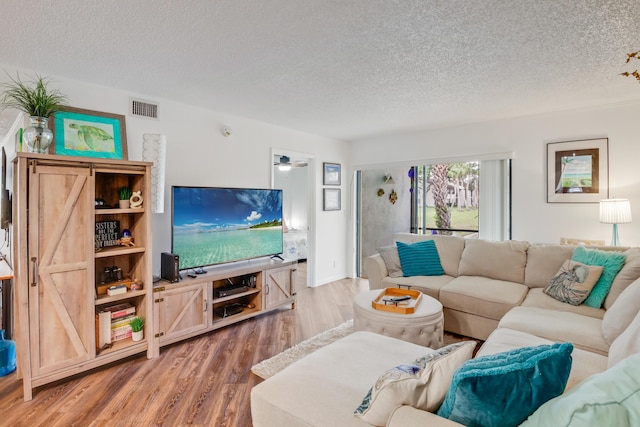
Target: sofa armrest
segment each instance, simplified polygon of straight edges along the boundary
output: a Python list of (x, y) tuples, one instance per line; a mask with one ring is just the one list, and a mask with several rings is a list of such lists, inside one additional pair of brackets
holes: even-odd
[(432, 427), (460, 427), (462, 424), (440, 417), (433, 413), (411, 407), (412, 406), (402, 405), (393, 410), (387, 423), (387, 427), (401, 427), (422, 425)]
[(385, 264), (380, 254), (376, 254), (365, 258), (364, 263), (364, 269), (367, 276), (369, 282), (369, 286), (370, 290), (383, 288), (382, 279), (388, 275), (388, 272)]

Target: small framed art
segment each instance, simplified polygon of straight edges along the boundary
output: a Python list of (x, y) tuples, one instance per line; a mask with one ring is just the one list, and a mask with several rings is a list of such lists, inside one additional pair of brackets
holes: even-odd
[(325, 162), (323, 165), (323, 172), (324, 170), (323, 179), (323, 185), (341, 185), (341, 165), (336, 163), (329, 163)]
[(325, 188), (323, 191), (323, 211), (333, 211), (341, 209), (341, 189), (334, 189)]
[(603, 199), (608, 198), (608, 138), (551, 143), (547, 143), (547, 203), (596, 203)]
[(63, 111), (55, 112), (51, 125), (54, 136), (54, 143), (51, 149), (53, 153), (60, 155), (90, 157), (127, 160), (127, 149), (125, 115), (121, 115), (82, 109), (68, 107)]

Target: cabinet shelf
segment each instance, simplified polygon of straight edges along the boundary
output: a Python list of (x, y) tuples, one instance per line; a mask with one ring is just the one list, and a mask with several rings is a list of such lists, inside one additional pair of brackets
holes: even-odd
[(95, 258), (103, 258), (122, 255), (126, 255), (138, 253), (143, 253), (146, 251), (145, 247), (141, 246), (127, 247), (121, 246), (116, 247), (104, 248), (97, 252), (95, 252)]
[(255, 313), (261, 312), (261, 310), (257, 308), (244, 308), (242, 312), (222, 318), (214, 313), (212, 321), (213, 321), (213, 324), (216, 328), (224, 326), (235, 323), (246, 318), (254, 317)]
[(145, 211), (144, 207), (139, 208), (134, 208), (136, 209), (131, 208), (125, 209), (117, 208), (95, 209), (95, 216), (101, 215), (124, 214), (129, 214), (144, 213)]
[(260, 290), (262, 289), (251, 289), (251, 290), (236, 294), (227, 296), (226, 297), (214, 298), (212, 301), (213, 304), (217, 304), (220, 303), (237, 299), (241, 297), (256, 294), (262, 291)]
[(145, 295), (146, 292), (143, 288), (142, 290), (132, 291), (128, 291), (125, 293), (111, 296), (107, 295), (99, 296), (95, 301), (95, 305), (97, 306), (106, 304), (125, 300)]
[(123, 350), (127, 350), (127, 352), (131, 352), (135, 353), (146, 350), (148, 344), (145, 338), (141, 341), (135, 342), (130, 338), (125, 339), (114, 342), (110, 348), (102, 350), (99, 354), (96, 355), (97, 358), (107, 357)]

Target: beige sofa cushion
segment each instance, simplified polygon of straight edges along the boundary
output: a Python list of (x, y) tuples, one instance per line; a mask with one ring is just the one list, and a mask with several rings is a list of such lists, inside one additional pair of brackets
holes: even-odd
[[(497, 242), (482, 240), (472, 240), (470, 239), (466, 241), (465, 248), (462, 255), (458, 272), (460, 276), (480, 276), (498, 280), (513, 282), (524, 284), (525, 270), (527, 259), (527, 249), (530, 243), (512, 240)], [(554, 272), (555, 275), (559, 267)]]
[(600, 319), (604, 318), (605, 310), (601, 308), (594, 308), (583, 304), (576, 306), (561, 302), (544, 293), (542, 288), (531, 288), (528, 293), (521, 306), (533, 307), (561, 311), (566, 311), (583, 315)]
[(573, 253), (574, 247), (565, 245), (553, 245), (533, 244), (528, 247), (527, 252), (527, 259), (526, 263), (524, 284), (531, 288), (543, 288), (547, 286), (553, 276), (555, 276), (562, 265), (565, 261), (570, 259)]
[(521, 284), (475, 276), (461, 276), (449, 282), (440, 289), (440, 302), (447, 308), (488, 318), (498, 320), (513, 307), (520, 305), (528, 291), (527, 287)]
[(396, 241), (400, 241), (406, 243), (414, 243), (418, 241), (430, 240), (434, 240), (440, 261), (446, 275), (457, 277), (461, 256), (465, 247), (465, 243), (466, 239), (460, 237), (454, 236), (426, 235), (420, 235), (408, 233), (399, 233), (394, 236)]
[(407, 405), (403, 405), (397, 407), (391, 414), (387, 427), (400, 427), (417, 426), (440, 427), (464, 427), (463, 425), (439, 416), (433, 413), (425, 411)]
[(382, 279), (383, 288), (396, 288), (398, 285), (409, 286), (409, 289), (417, 290), (434, 298), (439, 299), (440, 289), (445, 285), (454, 279), (454, 277), (446, 275), (440, 276), (423, 276), (401, 277), (396, 278), (386, 277)]
[(608, 343), (612, 344), (616, 339), (629, 325), (640, 310), (640, 278), (629, 285), (619, 296), (609, 310), (607, 310), (603, 318), (602, 327), (602, 333), (605, 339)]
[[(498, 353), (524, 347), (551, 344), (554, 342), (528, 333), (508, 328), (499, 328), (492, 333), (482, 346), (476, 355), (476, 357)], [(607, 369), (607, 357), (599, 354), (577, 348), (573, 348), (572, 357), (573, 361), (569, 378), (565, 389), (569, 389), (584, 379)]]
[(534, 307), (528, 307), (518, 306), (509, 311), (499, 322), (499, 328), (509, 328), (528, 333), (556, 342), (572, 342), (575, 347), (607, 356), (609, 345), (601, 334), (602, 320), (571, 312), (551, 310)]
[(612, 344), (610, 348), (608, 362), (608, 367), (612, 367), (620, 361), (633, 354), (640, 353), (640, 312), (638, 312), (633, 320), (629, 325), (616, 339)]
[(381, 374), (390, 368), (404, 362), (409, 362), (426, 354), (430, 350), (425, 347), (370, 332), (355, 332), (304, 357), (268, 379), (252, 388), (250, 401), (252, 418), (254, 427), (307, 426), (371, 426), (354, 415), (354, 411), (371, 386)]
[(634, 247), (635, 248), (630, 248), (623, 252), (626, 256), (625, 263), (623, 267), (616, 276), (611, 286), (611, 288), (604, 302), (604, 308), (608, 310), (613, 304), (624, 289), (637, 279), (640, 278), (640, 248)]

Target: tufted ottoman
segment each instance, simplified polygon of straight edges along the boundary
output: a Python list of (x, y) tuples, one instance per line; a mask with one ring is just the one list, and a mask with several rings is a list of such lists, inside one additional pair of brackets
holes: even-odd
[(369, 331), (435, 349), (442, 347), (443, 343), (443, 318), (442, 303), (423, 293), (421, 301), (412, 314), (403, 314), (377, 310), (372, 307), (371, 303), (383, 290), (378, 289), (363, 292), (355, 296), (353, 304), (354, 314), (354, 331)]

